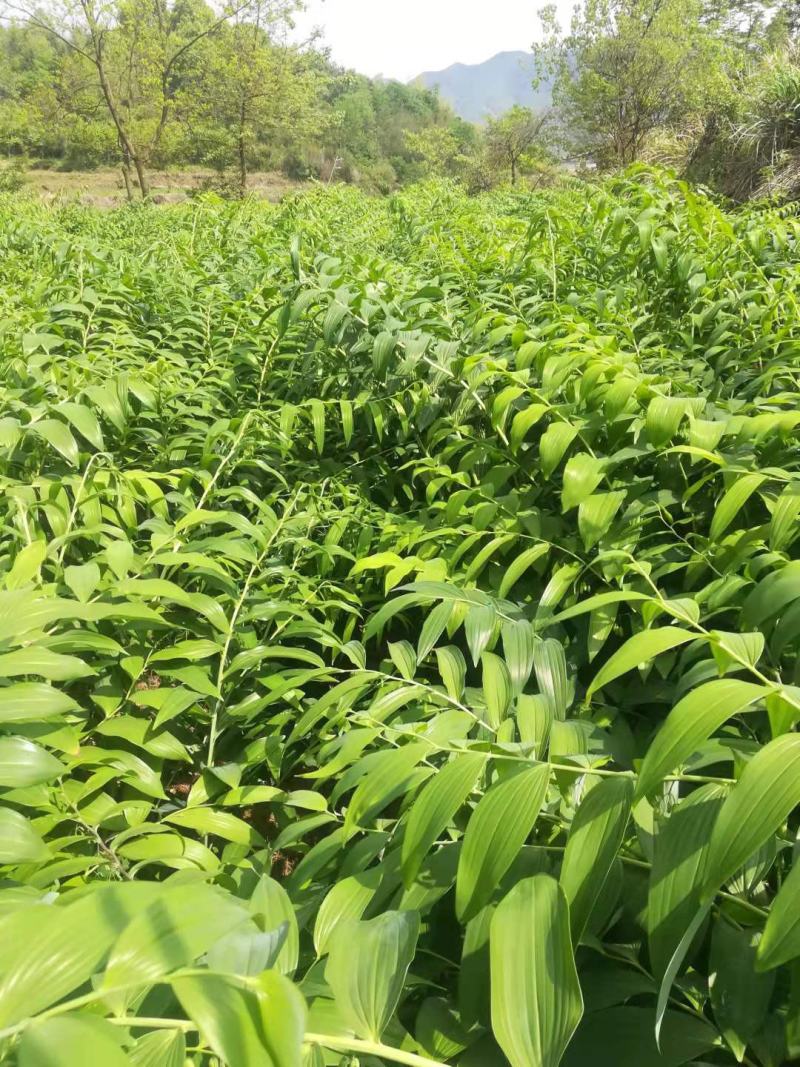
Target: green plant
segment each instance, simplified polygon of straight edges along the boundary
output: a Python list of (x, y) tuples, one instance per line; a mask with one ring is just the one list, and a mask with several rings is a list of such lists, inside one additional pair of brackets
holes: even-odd
[(271, 206), (203, 200), (176, 208), (99, 211), (0, 203), (0, 343), (2, 347), (0, 607), (0, 1059), (10, 1064), (199, 1064), (328, 1064), (491, 1065), (783, 1064), (798, 1053), (797, 865), (792, 866), (800, 805), (798, 479), (797, 220), (774, 210), (728, 213), (664, 175), (641, 170), (602, 185), (472, 198), (437, 182), (380, 201), (334, 185)]

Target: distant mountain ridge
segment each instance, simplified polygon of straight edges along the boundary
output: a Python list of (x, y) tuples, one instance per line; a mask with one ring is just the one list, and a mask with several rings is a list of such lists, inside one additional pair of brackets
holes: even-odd
[(544, 78), (536, 90), (531, 84), (536, 74), (535, 59), (531, 53), (522, 51), (508, 51), (500, 53), (481, 63), (472, 65), (457, 63), (443, 70), (424, 72), (412, 81), (427, 88), (438, 87), (441, 98), (451, 106), (457, 115), (470, 122), (481, 123), (489, 117), (496, 117), (515, 105), (541, 109), (550, 106), (552, 94), (552, 83)]

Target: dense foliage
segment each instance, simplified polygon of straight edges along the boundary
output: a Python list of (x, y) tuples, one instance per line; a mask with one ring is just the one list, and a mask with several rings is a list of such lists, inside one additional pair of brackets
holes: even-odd
[(800, 1054), (800, 862), (794, 862), (800, 807), (798, 643), (800, 639), (797, 219), (772, 210), (730, 214), (675, 181), (642, 172), (600, 187), (469, 199), (450, 186), (428, 185), (382, 201), (337, 187), (272, 206), (204, 204), (98, 213), (5, 200), (0, 208), (0, 344), (2, 348), (0, 603), (0, 1060), (13, 1065), (273, 1065), (376, 1064), (637, 1067), (694, 1062), (777, 1066)]

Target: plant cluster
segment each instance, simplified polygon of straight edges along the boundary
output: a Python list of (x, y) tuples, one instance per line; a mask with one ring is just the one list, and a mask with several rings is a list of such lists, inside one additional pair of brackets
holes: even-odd
[(673, 179), (642, 171), (598, 186), (467, 198), (453, 186), (431, 183), (382, 201), (336, 186), (270, 206), (208, 202), (111, 212), (0, 201), (0, 511), (0, 1061), (25, 1067), (216, 1064), (244, 1067), (380, 1066), (643, 1067), (691, 1063), (778, 1066), (800, 1055), (800, 816), (800, 562), (797, 219), (774, 209), (728, 213)]

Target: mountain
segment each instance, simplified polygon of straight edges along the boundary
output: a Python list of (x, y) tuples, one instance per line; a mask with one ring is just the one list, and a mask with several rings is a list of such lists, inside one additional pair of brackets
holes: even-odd
[(552, 85), (545, 79), (535, 91), (531, 83), (537, 71), (533, 54), (521, 51), (508, 51), (500, 53), (481, 63), (472, 65), (457, 63), (441, 71), (424, 72), (413, 81), (427, 88), (438, 87), (441, 98), (451, 106), (457, 115), (468, 121), (479, 123), (501, 114), (516, 104), (540, 110), (550, 105)]

